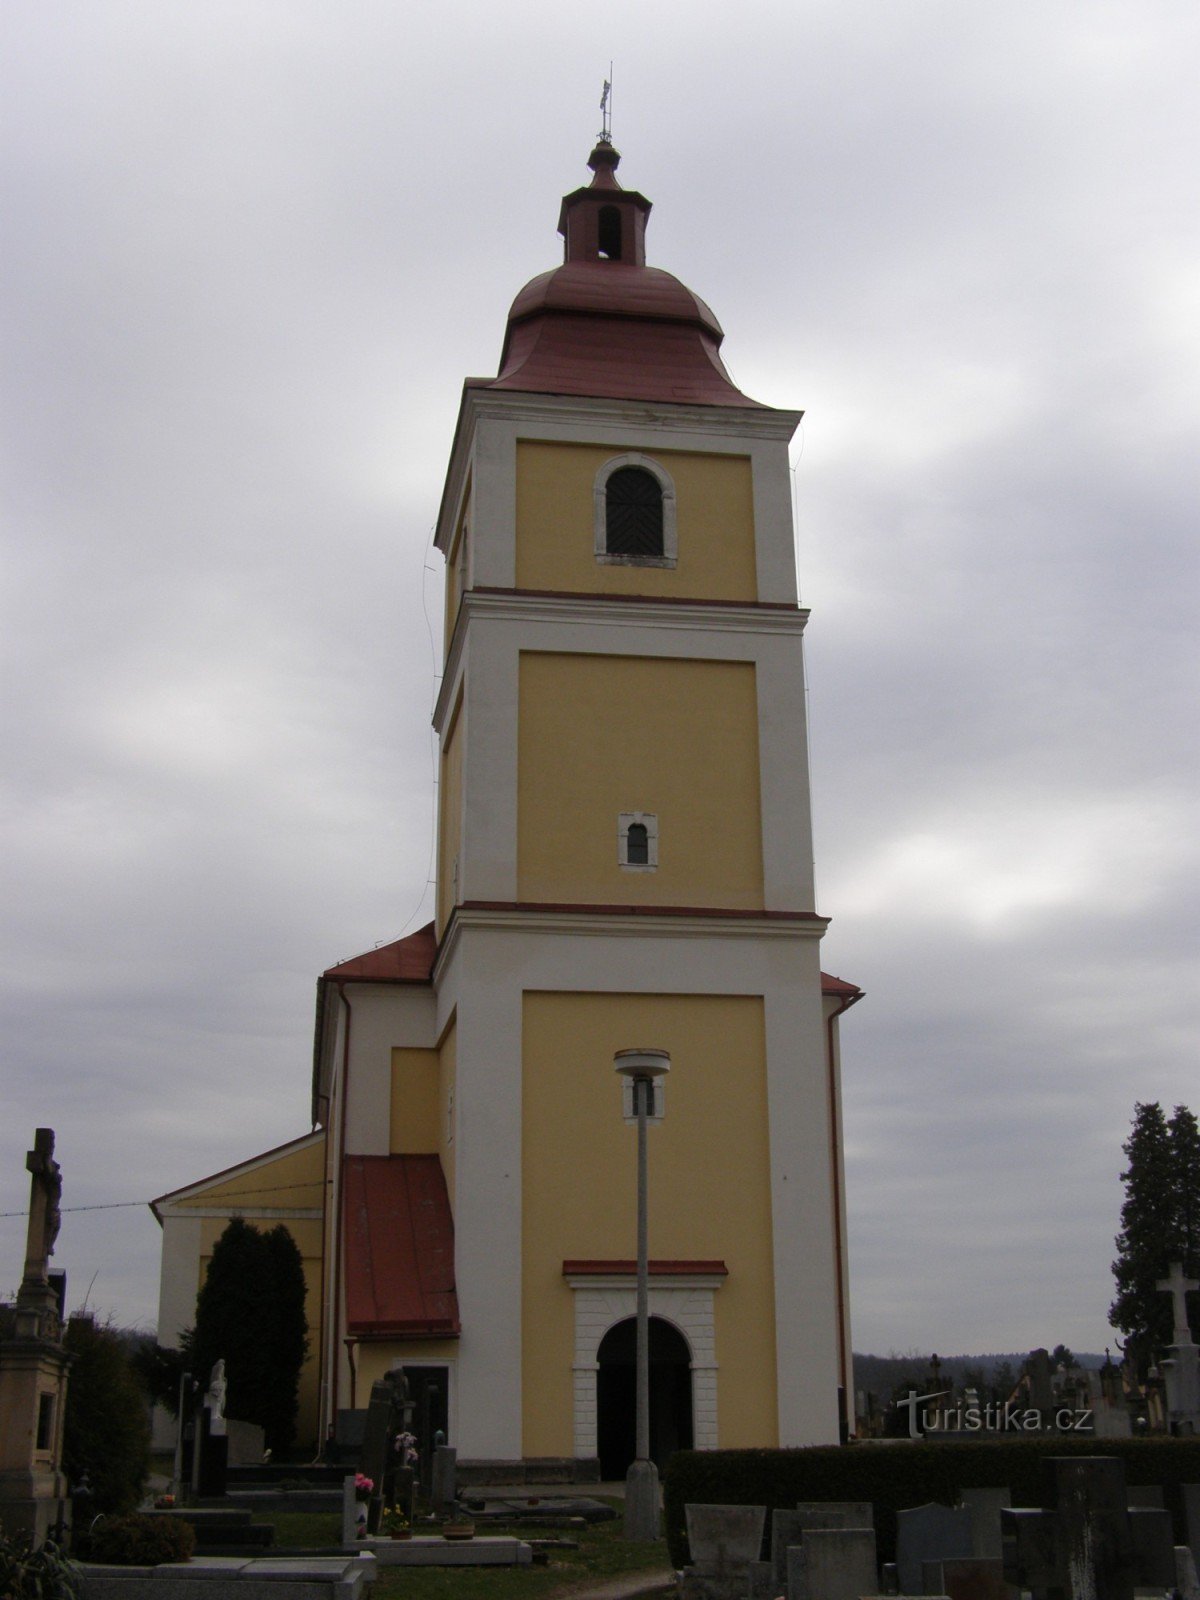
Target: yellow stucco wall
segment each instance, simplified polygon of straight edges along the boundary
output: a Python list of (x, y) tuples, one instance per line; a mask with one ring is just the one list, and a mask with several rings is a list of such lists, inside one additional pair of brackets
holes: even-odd
[(231, 1217), (236, 1212), (251, 1217), (260, 1208), (313, 1208), (321, 1206), (324, 1180), (324, 1138), (298, 1149), (286, 1149), (279, 1156), (265, 1158), (249, 1169), (197, 1188), (190, 1197), (171, 1201), (173, 1209), (206, 1209), (228, 1205)]
[(444, 1365), (453, 1367), (457, 1359), (459, 1348), (457, 1340), (382, 1340), (359, 1342), (356, 1348), (357, 1375), (356, 1386), (356, 1404), (361, 1407), (367, 1404), (371, 1384), (382, 1377), (397, 1364)]
[(391, 1054), (391, 1108), (390, 1151), (394, 1154), (426, 1154), (438, 1152), (440, 1141), (440, 1067), (438, 1050), (394, 1047)]
[[(753, 663), (527, 652), (520, 657), (518, 783), (518, 898), (524, 901), (711, 906), (751, 910), (763, 906), (762, 838), (755, 669)], [(659, 864), (654, 872), (624, 871), (618, 862), (618, 818), (628, 812), (651, 812), (658, 818)]]
[(439, 936), (445, 929), (455, 902), (455, 864), (461, 848), (462, 786), (462, 726), (461, 691), (442, 738), (439, 793), (438, 864), (437, 903), (438, 907), (437, 928)]
[(516, 491), (516, 582), (520, 588), (613, 594), (656, 595), (754, 602), (757, 592), (751, 465), (747, 457), (666, 451), (646, 453), (667, 472), (676, 487), (678, 564), (672, 569), (597, 563), (594, 550), (594, 483), (600, 467), (625, 451), (614, 447), (521, 440), (517, 446)]
[(772, 1243), (763, 1001), (755, 996), (617, 995), (533, 992), (523, 999), (522, 1308), (524, 1455), (569, 1457), (573, 1452), (574, 1296), (562, 1277), (563, 1259), (630, 1259), (636, 1254), (636, 1131), (622, 1119), (621, 1085), (611, 1063), (616, 1050), (633, 1047), (666, 1049), (671, 1055), (664, 1122), (649, 1129), (649, 1250), (652, 1258), (724, 1260), (730, 1275), (715, 1296), (716, 1356), (720, 1368), (718, 1429), (720, 1447), (763, 1446), (777, 1442)]
[(438, 1149), (446, 1182), (452, 1215), (455, 1209), (456, 1155), (455, 1120), (456, 1055), (456, 1018), (451, 1020), (439, 1044), (439, 1136)]

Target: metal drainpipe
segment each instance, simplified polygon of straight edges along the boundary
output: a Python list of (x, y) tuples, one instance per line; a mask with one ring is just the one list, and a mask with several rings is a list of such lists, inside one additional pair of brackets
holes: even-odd
[(827, 1042), (827, 1069), (830, 1127), (830, 1153), (833, 1190), (833, 1213), (834, 1231), (839, 1384), (843, 1392), (844, 1419), (849, 1424), (853, 1414), (853, 1402), (846, 1369), (846, 1314), (844, 1284), (845, 1247), (842, 1226), (842, 1195), (840, 1134), (840, 1109), (837, 1093), (836, 1057), (834, 1043), (834, 1022), (861, 997), (861, 993), (845, 998), (826, 1020)]
[(332, 1280), (330, 1286), (329, 1348), (332, 1370), (332, 1416), (329, 1420), (335, 1423), (338, 1406), (341, 1356), (337, 1340), (339, 1297), (341, 1287), (344, 1192), (344, 1171), (348, 1101), (352, 1009), (342, 981), (336, 984), (339, 999), (345, 1009), (346, 1019), (343, 1045), (342, 1090), (338, 1135), (337, 1164), (335, 1170), (337, 1193)]

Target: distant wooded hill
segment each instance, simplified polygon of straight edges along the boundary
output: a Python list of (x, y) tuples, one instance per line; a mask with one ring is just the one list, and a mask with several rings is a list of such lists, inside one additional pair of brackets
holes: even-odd
[[(901, 1355), (880, 1356), (854, 1353), (854, 1381), (856, 1390), (869, 1391), (881, 1399), (888, 1399), (896, 1388), (909, 1383), (920, 1389), (930, 1374), (930, 1353), (921, 1352)], [(997, 1374), (1011, 1374), (1010, 1383), (1019, 1375), (1029, 1351), (949, 1356), (940, 1357), (939, 1382), (961, 1388), (966, 1382), (978, 1382), (980, 1374), (985, 1388), (997, 1384)], [(1104, 1365), (1104, 1354), (1071, 1352), (1078, 1366), (1088, 1369), (1097, 1369)]]

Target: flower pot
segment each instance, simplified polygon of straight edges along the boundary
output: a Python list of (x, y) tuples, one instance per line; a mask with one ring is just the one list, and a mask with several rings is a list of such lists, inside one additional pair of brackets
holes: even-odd
[(443, 1538), (449, 1541), (465, 1541), (473, 1538), (475, 1530), (473, 1524), (464, 1523), (462, 1524), (447, 1524), (441, 1529)]
[(409, 1540), (411, 1537), (411, 1530), (409, 1529), (391, 1531), (389, 1537), (394, 1540)]

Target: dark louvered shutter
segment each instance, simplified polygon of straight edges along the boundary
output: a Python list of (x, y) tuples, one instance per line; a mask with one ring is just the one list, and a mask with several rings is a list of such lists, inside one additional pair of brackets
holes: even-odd
[(640, 467), (623, 467), (612, 473), (606, 484), (606, 549), (608, 554), (638, 557), (662, 558), (664, 553), (663, 540), (663, 508), (661, 487), (651, 473)]

